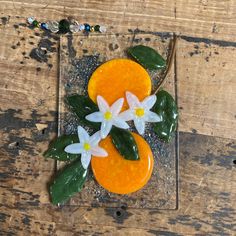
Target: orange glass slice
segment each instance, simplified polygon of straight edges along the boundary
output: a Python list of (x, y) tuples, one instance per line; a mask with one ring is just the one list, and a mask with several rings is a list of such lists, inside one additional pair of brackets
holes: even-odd
[(98, 144), (108, 152), (108, 156), (103, 158), (99, 157), (93, 157), (91, 163), (92, 169), (95, 177), (97, 181), (102, 187), (111, 192), (119, 194), (126, 194), (134, 192), (140, 189), (147, 183), (151, 176), (153, 168), (153, 163), (154, 161), (152, 152), (150, 147), (146, 141), (138, 134), (132, 133), (133, 136), (137, 144), (139, 152), (140, 160), (133, 161), (124, 159), (119, 153), (114, 146), (110, 137), (110, 135)]
[[(96, 99), (98, 95), (100, 95), (105, 98), (109, 105), (113, 103), (118, 99), (125, 96), (125, 92), (129, 91), (137, 96), (141, 100), (150, 95), (151, 91), (151, 79), (149, 75), (145, 69), (140, 65), (132, 60), (126, 59), (113, 59), (103, 64), (96, 69), (92, 75), (89, 81), (88, 88), (88, 93), (90, 98), (96, 103)], [(123, 106), (123, 110), (128, 108), (126, 100)]]

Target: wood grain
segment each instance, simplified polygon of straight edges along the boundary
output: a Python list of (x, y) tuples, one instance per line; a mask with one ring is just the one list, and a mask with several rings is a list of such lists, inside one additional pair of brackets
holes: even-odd
[[(214, 0), (210, 1), (206, 0), (201, 0), (197, 1), (193, 0), (186, 1), (182, 0), (172, 0), (168, 1), (164, 0), (155, 1), (151, 0), (145, 1), (139, 1), (135, 0), (127, 1), (123, 0), (115, 1), (108, 0), (102, 1), (81, 1), (67, 0), (62, 2), (57, 0), (50, 1), (50, 3), (46, 0), (37, 1), (35, 0), (21, 0), (17, 1), (1, 1), (1, 9), (5, 16), (19, 16), (24, 18), (32, 15), (44, 20), (49, 19), (59, 19), (63, 17), (71, 16), (76, 17), (80, 22), (100, 23), (113, 27), (108, 31), (119, 32), (124, 32), (128, 29), (138, 28), (142, 30), (174, 32), (179, 32), (183, 34), (214, 39), (235, 41), (236, 37), (236, 13), (235, 15), (236, 4), (234, 0), (226, 0), (220, 1)], [(10, 21), (16, 21), (11, 17)], [(18, 18), (16, 22), (20, 22)]]
[[(77, 1), (67, 0), (62, 2), (56, 0), (50, 1), (21, 0), (17, 1), (0, 1), (0, 77), (0, 223), (1, 235), (137, 235), (234, 235), (236, 228), (235, 224), (236, 200), (235, 178), (236, 142), (227, 138), (235, 139), (235, 71), (236, 23), (236, 4), (234, 0), (213, 1), (203, 0), (196, 1), (192, 0), (128, 1)], [(56, 99), (58, 67), (58, 37), (48, 35), (37, 29), (29, 29), (25, 23), (25, 18), (32, 15), (40, 20), (57, 19), (73, 16), (82, 22), (101, 23), (108, 26), (108, 33), (123, 33), (132, 32), (136, 30), (174, 32), (181, 34), (176, 59), (179, 95), (179, 107), (181, 111), (180, 130), (194, 133), (180, 133), (180, 191), (180, 206), (178, 211), (134, 211), (123, 208), (79, 208), (70, 206), (60, 209), (52, 207), (48, 199), (47, 184), (54, 172), (54, 162), (43, 160), (42, 155), (52, 137), (56, 135)], [(43, 45), (47, 47), (47, 56), (37, 57), (34, 51)], [(36, 126), (39, 122), (47, 125), (46, 129), (38, 130)], [(202, 134), (217, 136), (221, 138), (200, 135)]]
[(219, 45), (207, 44), (203, 42), (199, 43), (189, 42), (181, 39), (178, 44), (177, 61), (177, 70), (179, 97), (180, 118), (179, 127), (181, 131), (192, 132), (196, 132), (209, 135), (235, 139), (236, 137), (236, 130), (232, 127), (236, 127), (236, 81), (235, 77), (236, 73), (235, 62), (236, 58), (235, 47), (224, 47)]
[(47, 204), (31, 205), (27, 202), (19, 207), (7, 202), (1, 205), (1, 227), (5, 233), (11, 232), (18, 235), (25, 233), (48, 235), (72, 235), (76, 234), (83, 235), (101, 234), (108, 235), (133, 235), (136, 233), (139, 235), (232, 235), (236, 228), (235, 222), (236, 212), (235, 206), (236, 194), (236, 179), (235, 168), (233, 161), (236, 157), (236, 143), (230, 140), (195, 134), (180, 133), (180, 140), (181, 149), (180, 158), (180, 177), (181, 181), (180, 190), (180, 207), (178, 211), (155, 211), (111, 208), (88, 208), (69, 206), (61, 208), (57, 208)]
[[(20, 207), (28, 203), (33, 206), (37, 206), (41, 203), (49, 203), (49, 197), (47, 191), (47, 183), (49, 182), (54, 171), (54, 162), (50, 160), (46, 161), (40, 157), (45, 150), (49, 140), (53, 138), (56, 125), (55, 119), (56, 115), (56, 84), (57, 66), (51, 68), (51, 65), (57, 64), (57, 55), (52, 51), (56, 50), (57, 42), (50, 39), (50, 43), (34, 35), (27, 37), (21, 33), (17, 35), (12, 35), (6, 31), (2, 31), (1, 38), (5, 43), (0, 45), (0, 73), (1, 77), (0, 86), (0, 131), (1, 143), (0, 148), (1, 163), (0, 167), (1, 179), (1, 188), (3, 191), (1, 195), (1, 203), (8, 204), (16, 207)], [(45, 62), (40, 62), (33, 51), (42, 43), (50, 47)], [(44, 124), (46, 128), (41, 130), (37, 129), (37, 124)]]

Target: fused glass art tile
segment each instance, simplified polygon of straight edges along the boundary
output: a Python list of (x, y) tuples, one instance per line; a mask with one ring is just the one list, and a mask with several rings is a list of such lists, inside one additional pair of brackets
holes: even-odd
[[(156, 50), (166, 59), (169, 52), (169, 46), (171, 38), (171, 34), (158, 33), (154, 34), (146, 33), (131, 34), (92, 34), (88, 36), (84, 35), (71, 35), (61, 36), (60, 45), (60, 71), (58, 91), (59, 96), (58, 107), (59, 111), (58, 130), (58, 135), (76, 133), (76, 129), (79, 123), (79, 121), (69, 110), (64, 101), (65, 96), (76, 93), (87, 95), (87, 86), (90, 76), (97, 67), (106, 61), (117, 58), (128, 58), (126, 51), (129, 47), (141, 44), (152, 47)], [(78, 206), (119, 207), (124, 205), (130, 208), (167, 209), (176, 209), (178, 204), (178, 135), (177, 131), (172, 139), (169, 143), (163, 142), (157, 138), (149, 124), (148, 124), (144, 137), (152, 149), (155, 160), (152, 177), (144, 188), (134, 193), (125, 195), (114, 194), (107, 191), (98, 184), (94, 178), (91, 170), (82, 191), (74, 196), (68, 204)], [(176, 84), (175, 65), (173, 65), (171, 71), (163, 88), (170, 93), (177, 99), (176, 88)], [(148, 71), (151, 77), (154, 90), (157, 83), (158, 73)], [(58, 163), (58, 170), (62, 167), (64, 163)]]

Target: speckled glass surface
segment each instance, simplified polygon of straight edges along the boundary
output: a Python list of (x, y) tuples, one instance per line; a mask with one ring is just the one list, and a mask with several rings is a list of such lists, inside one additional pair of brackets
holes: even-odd
[[(76, 93), (83, 94), (87, 94), (87, 85), (90, 77), (94, 70), (105, 61), (116, 58), (127, 58), (126, 50), (131, 46), (142, 44), (155, 48), (165, 59), (168, 55), (169, 43), (171, 38), (171, 34), (129, 33), (131, 34), (109, 34), (105, 35), (99, 34), (92, 34), (88, 36), (82, 35), (70, 35), (62, 36), (60, 42), (60, 61), (59, 92), (59, 100), (58, 104), (59, 108), (58, 135), (76, 133), (76, 128), (80, 123), (72, 113), (68, 109), (64, 101), (65, 96)], [(155, 158), (154, 170), (151, 178), (146, 186), (142, 189), (134, 193), (127, 195), (120, 195), (111, 193), (102, 188), (93, 177), (91, 169), (83, 190), (71, 199), (69, 205), (87, 206), (118, 207), (125, 205), (131, 208), (176, 209), (178, 202), (178, 190), (177, 186), (178, 176), (178, 137), (177, 132), (170, 143), (164, 143), (158, 139), (152, 129), (151, 125), (147, 125), (146, 131), (144, 137), (151, 147)], [(177, 98), (175, 84), (176, 80), (174, 72), (174, 64), (172, 70), (164, 87), (168, 91)], [(153, 91), (155, 88), (157, 74), (149, 72), (153, 81)], [(58, 163), (59, 170), (63, 165), (63, 163)]]

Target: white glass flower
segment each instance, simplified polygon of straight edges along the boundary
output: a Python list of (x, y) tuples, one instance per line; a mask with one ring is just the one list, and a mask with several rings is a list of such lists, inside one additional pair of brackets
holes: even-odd
[(81, 162), (84, 169), (87, 169), (91, 160), (91, 155), (93, 155), (99, 157), (105, 157), (108, 155), (106, 151), (102, 148), (98, 146), (99, 141), (101, 140), (100, 133), (101, 132), (97, 132), (91, 136), (89, 136), (89, 135), (83, 127), (79, 126), (78, 127), (78, 135), (80, 143), (76, 143), (68, 145), (65, 149), (65, 152), (73, 154), (81, 154)]
[(101, 131), (101, 137), (104, 139), (109, 133), (113, 125), (119, 128), (126, 129), (130, 128), (129, 127), (129, 126), (124, 120), (120, 118), (119, 114), (122, 108), (124, 100), (124, 98), (119, 99), (110, 106), (108, 104), (105, 99), (101, 96), (97, 96), (97, 102), (99, 109), (99, 111), (93, 113), (86, 116), (86, 119), (93, 122), (101, 122), (101, 128), (100, 133)]
[(160, 122), (162, 118), (155, 113), (149, 110), (154, 106), (154, 105), (156, 101), (156, 97), (155, 95), (147, 96), (141, 103), (139, 100), (135, 95), (130, 92), (126, 92), (126, 98), (129, 105), (129, 109), (121, 113), (120, 116), (124, 121), (134, 120), (134, 124), (137, 130), (141, 135), (144, 134), (145, 128), (145, 122)]

